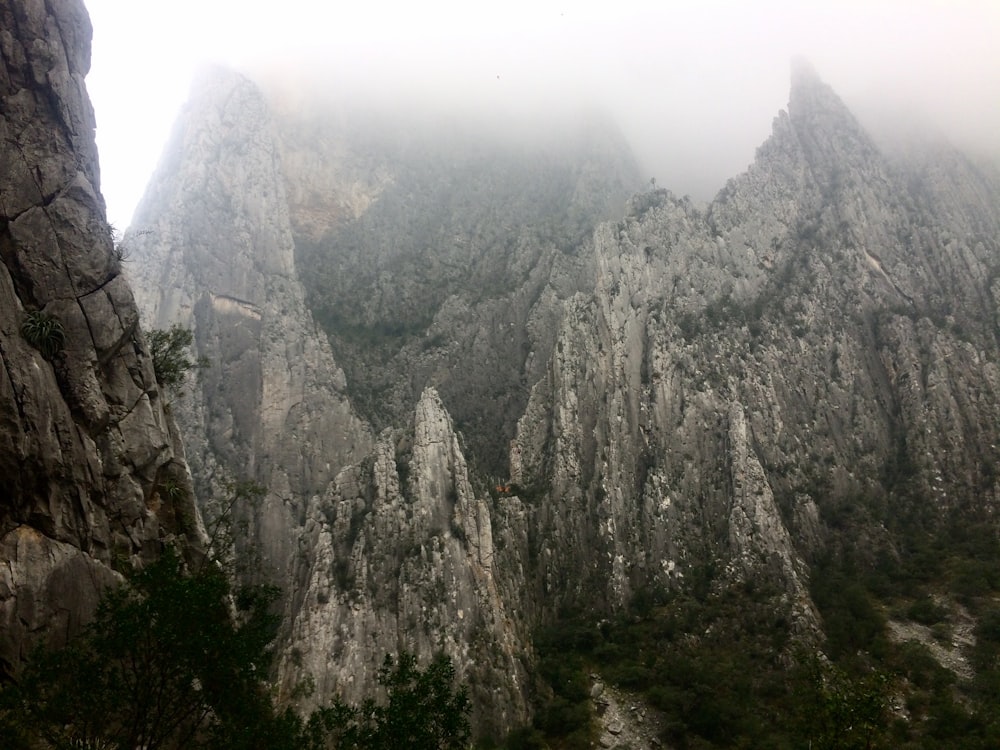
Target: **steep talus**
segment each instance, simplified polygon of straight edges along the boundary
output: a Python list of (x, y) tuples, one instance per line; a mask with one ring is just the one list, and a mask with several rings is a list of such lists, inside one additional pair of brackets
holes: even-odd
[(101, 591), (119, 580), (129, 564), (152, 559), (167, 541), (179, 539), (192, 554), (203, 537), (179, 437), (174, 433), (140, 328), (138, 310), (115, 253), (99, 189), (93, 114), (83, 81), (90, 64), (90, 22), (81, 2), (30, 2), (0, 2), (0, 303), (0, 680), (13, 675), (34, 644), (45, 641), (63, 643), (93, 615)]

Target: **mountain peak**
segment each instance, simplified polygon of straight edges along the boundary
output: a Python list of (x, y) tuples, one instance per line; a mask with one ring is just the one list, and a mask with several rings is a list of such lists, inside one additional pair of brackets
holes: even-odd
[(876, 149), (870, 138), (849, 109), (831, 86), (824, 82), (813, 66), (803, 58), (794, 58), (791, 65), (791, 82), (788, 109), (788, 115), (797, 138), (814, 168), (821, 165), (831, 168), (837, 164), (864, 163), (871, 160)]
[(817, 84), (822, 84), (822, 80), (810, 60), (802, 56), (797, 55), (791, 59), (791, 81), (793, 90), (800, 87), (807, 86), (813, 86)]
[(840, 98), (822, 78), (810, 62), (803, 57), (796, 57), (791, 62), (789, 112), (793, 117), (797, 114), (803, 114), (807, 111), (818, 113), (838, 114), (854, 120), (853, 116)]

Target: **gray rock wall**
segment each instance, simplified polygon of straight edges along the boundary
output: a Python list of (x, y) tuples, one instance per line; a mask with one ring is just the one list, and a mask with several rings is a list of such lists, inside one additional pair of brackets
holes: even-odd
[[(997, 195), (997, 180), (973, 171), (960, 158), (915, 170), (882, 156), (833, 92), (805, 68), (794, 73), (790, 104), (747, 172), (731, 181), (705, 212), (660, 190), (634, 198), (626, 220), (602, 226), (594, 235), (595, 292), (569, 301), (547, 375), (536, 384), (512, 447), (511, 470), (520, 486), (543, 489), (547, 501), (535, 513), (542, 541), (534, 589), (553, 609), (565, 604), (623, 606), (638, 586), (680, 586), (684, 576), (707, 564), (722, 572), (720, 582), (752, 577), (779, 581), (806, 632), (819, 626), (808, 597), (807, 562), (823, 551), (821, 511), (877, 496), (898, 520), (918, 508), (940, 520), (957, 509), (974, 518), (990, 518), (996, 502), (997, 357), (992, 280), (996, 266), (998, 213), (981, 195)], [(894, 549), (889, 533), (873, 518), (870, 532), (883, 549)]]
[(295, 271), (288, 205), (269, 110), (258, 90), (249, 81), (229, 72), (211, 71), (197, 85), (126, 237), (133, 261), (127, 270), (150, 326), (163, 329), (178, 323), (194, 331), (196, 354), (208, 364), (174, 401), (188, 445), (199, 497), (203, 503), (226, 496), (231, 482), (251, 480), (268, 489), (259, 507), (237, 509), (239, 518), (250, 526), (239, 555), (260, 557), (256, 566), (266, 578), (290, 590), (290, 572), (298, 547), (297, 537), (311, 496), (321, 492), (344, 466), (365, 456), (373, 442), (370, 428), (356, 417), (346, 397), (344, 376), (305, 306), (303, 291)]
[(266, 503), (248, 514), (250, 539), (288, 594), (280, 682), (286, 697), (306, 675), (316, 681), (316, 703), (337, 692), (355, 700), (369, 692), (383, 654), (405, 647), (425, 656), (444, 648), (473, 687), (479, 726), (501, 731), (526, 718), (532, 629), (574, 611), (598, 617), (628, 607), (638, 593), (759, 582), (800, 638), (819, 642), (821, 623), (809, 595), (810, 566), (838, 541), (831, 528), (845, 506), (859, 518), (852, 541), (867, 554), (898, 555), (900, 522), (917, 514), (931, 523), (994, 517), (1000, 398), (996, 333), (1000, 179), (947, 152), (902, 161), (882, 154), (833, 92), (806, 67), (793, 73), (790, 102), (752, 164), (704, 208), (659, 189), (634, 196), (617, 220), (601, 223), (630, 171), (604, 135), (589, 144), (595, 152), (535, 160), (458, 140), (450, 162), (411, 132), (394, 139), (279, 111), (246, 79), (218, 71), (197, 89), (137, 217), (135, 280), (153, 321), (194, 326), (199, 352), (214, 362), (179, 406), (200, 488), (210, 495), (225, 479), (248, 476), (270, 486)]
[[(100, 191), (93, 114), (83, 81), (90, 64), (91, 26), (82, 2), (6, 2), (0, 2), (0, 366), (0, 679), (11, 676), (38, 641), (63, 642), (92, 616), (102, 590), (120, 579), (120, 571), (157, 555), (164, 544), (176, 539), (190, 553), (199, 545), (202, 533), (179, 438), (173, 431), (139, 325), (138, 310), (115, 253)], [(24, 323), (44, 316), (61, 331), (32, 344), (22, 332)], [(165, 486), (181, 489), (167, 496)]]
[(475, 494), (458, 437), (436, 391), (427, 389), (416, 407), (412, 438), (385, 431), (378, 439), (371, 458), (342, 472), (323, 497), (317, 497), (310, 508), (307, 524), (305, 587), (301, 608), (295, 613), (290, 642), (281, 669), (286, 690), (292, 690), (299, 680), (311, 678), (317, 688), (312, 701), (337, 693), (356, 702), (370, 695), (381, 655), (403, 649), (428, 657), (441, 649), (451, 657), (460, 677), (472, 686), (477, 727), (502, 732), (528, 719), (525, 690), (529, 683), (521, 659), (531, 634), (518, 598), (503, 586), (510, 578), (496, 556), (488, 498)]
[[(526, 659), (531, 627), (521, 572), (527, 550), (527, 515), (517, 498), (497, 498), (505, 513), (503, 551), (493, 541), (493, 504), (483, 471), (473, 474), (438, 385), (464, 415), (486, 409), (512, 432), (522, 395), (505, 391), (510, 385), (526, 394), (526, 378), (543, 373), (564, 300), (588, 277), (586, 262), (557, 247), (558, 231), (543, 239), (537, 227), (520, 228), (512, 245), (503, 233), (514, 227), (492, 208), (483, 217), (457, 209), (484, 207), (458, 187), (448, 194), (457, 203), (429, 216), (415, 208), (414, 174), (425, 158), (404, 149), (400, 166), (350, 140), (339, 141), (313, 118), (282, 110), (239, 74), (215, 70), (198, 82), (126, 238), (133, 259), (128, 269), (150, 324), (161, 328), (179, 322), (195, 331), (197, 353), (210, 363), (173, 403), (185, 434), (201, 502), (210, 504), (230, 479), (254, 479), (269, 490), (261, 506), (242, 510), (248, 527), (237, 545), (237, 556), (259, 555), (258, 569), (285, 591), (286, 625), (280, 681), (285, 696), (306, 676), (315, 681), (317, 704), (339, 691), (353, 700), (370, 694), (382, 656), (406, 647), (425, 659), (444, 648), (476, 693), (476, 726), (501, 733), (527, 719)], [(336, 278), (358, 306), (335, 300), (378, 329), (383, 314), (392, 322), (408, 304), (428, 305), (429, 329), (408, 340), (382, 364), (365, 341), (353, 366), (371, 384), (387, 381), (382, 410), (395, 420), (378, 438), (356, 414), (350, 397), (356, 394), (333, 358), (327, 338), (343, 344), (339, 329), (317, 330), (304, 290), (320, 275)], [(613, 198), (593, 176), (551, 196), (585, 214), (594, 200), (605, 208)], [(497, 199), (535, 217), (544, 213), (508, 176)], [(358, 247), (340, 229), (370, 214), (377, 232)], [(476, 163), (461, 167), (486, 187), (498, 166), (464, 154)], [(303, 267), (303, 256), (321, 240), (331, 257)], [(509, 436), (483, 430), (477, 444), (506, 447)], [(544, 193), (551, 175), (522, 165)], [(384, 221), (400, 211), (413, 222), (397, 227)], [(498, 241), (506, 248), (502, 259), (490, 254)], [(461, 284), (457, 294), (445, 292), (452, 280)], [(447, 229), (432, 226), (440, 216), (450, 223)], [(570, 169), (560, 160), (557, 181)], [(436, 265), (421, 272), (423, 258)]]

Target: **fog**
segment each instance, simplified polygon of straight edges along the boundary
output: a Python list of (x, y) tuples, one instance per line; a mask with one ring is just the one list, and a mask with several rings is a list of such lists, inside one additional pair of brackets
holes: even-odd
[(353, 5), (303, 0), (178, 0), (168, 3), (145, 0), (85, 0), (95, 27), (92, 70), (86, 81), (96, 109), (104, 191), (112, 223), (124, 228), (152, 172), (196, 70), (208, 62), (240, 68), (280, 89), (291, 102), (309, 102), (319, 96), (346, 97), (423, 112), (469, 113), (525, 126), (558, 121), (580, 109), (604, 111), (618, 123), (644, 169), (662, 186), (704, 201), (749, 164), (788, 97), (790, 60), (803, 55), (873, 132), (890, 142), (896, 133), (937, 132), (967, 151), (1000, 159), (1000, 2), (911, 1), (618, 3), (603, 10), (566, 2), (358, 2)]

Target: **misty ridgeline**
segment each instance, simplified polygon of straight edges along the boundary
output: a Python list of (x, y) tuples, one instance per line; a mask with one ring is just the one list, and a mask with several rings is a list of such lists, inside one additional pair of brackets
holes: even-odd
[[(276, 587), (266, 683), (277, 707), (304, 715), (339, 699), (356, 706), (379, 693), (384, 655), (414, 654), (422, 668), (442, 654), (468, 692), (472, 735), (481, 746), (532, 747), (994, 747), (998, 738), (997, 454), (1000, 407), (997, 328), (1000, 179), (995, 168), (940, 146), (889, 152), (877, 145), (833, 91), (807, 65), (794, 68), (789, 102), (750, 165), (705, 205), (677, 197), (640, 173), (627, 144), (607, 117), (587, 117), (531, 139), (440, 120), (320, 103), (304, 107), (232, 70), (210, 70), (197, 83), (118, 252), (104, 222), (91, 110), (82, 87), (89, 49), (81, 7), (56, 8), (2, 6), (4, 35), (2, 222), (3, 477), (0, 675), (15, 682), (34, 643), (64, 644), (93, 618), (102, 594), (175, 549), (188, 569), (199, 565), (221, 506), (232, 515), (223, 557), (234, 562), (232, 585)], [(192, 371), (176, 389), (157, 381), (149, 343), (170, 330), (189, 331)], [(232, 487), (256, 488), (231, 505)]]

